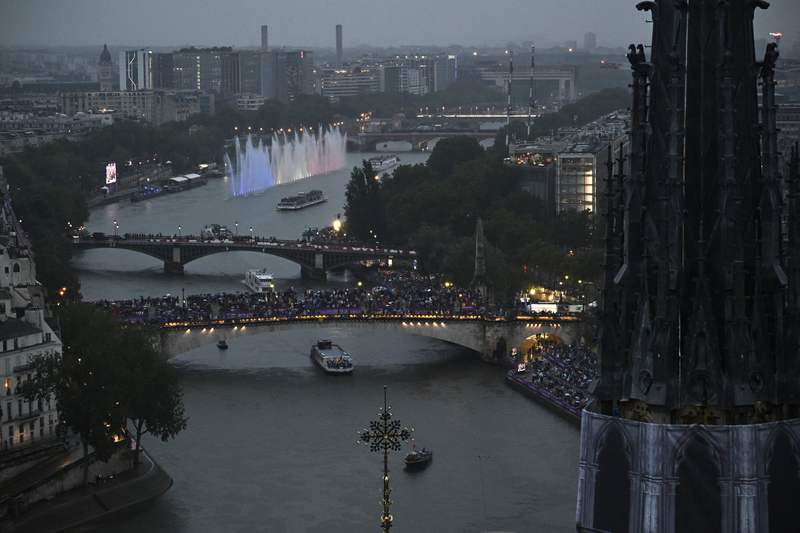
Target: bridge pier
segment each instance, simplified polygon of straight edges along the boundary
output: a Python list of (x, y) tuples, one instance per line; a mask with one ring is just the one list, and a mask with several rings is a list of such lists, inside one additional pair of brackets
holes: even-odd
[(172, 262), (164, 261), (164, 271), (171, 274), (184, 274), (184, 265), (179, 262)]
[(321, 281), (327, 281), (327, 272), (322, 268), (312, 268), (304, 266), (301, 266), (301, 273), (302, 277), (314, 280)]

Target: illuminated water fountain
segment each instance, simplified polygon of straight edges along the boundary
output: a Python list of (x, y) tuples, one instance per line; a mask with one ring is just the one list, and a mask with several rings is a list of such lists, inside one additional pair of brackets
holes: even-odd
[(254, 193), (273, 186), (288, 183), (330, 171), (341, 169), (345, 163), (346, 135), (341, 133), (337, 127), (330, 127), (317, 133), (301, 133), (289, 140), (283, 135), (273, 135), (271, 147), (259, 140), (255, 142), (249, 134), (244, 143), (236, 142), (236, 162), (234, 166), (226, 153), (225, 160), (230, 177), (233, 196), (242, 196)]

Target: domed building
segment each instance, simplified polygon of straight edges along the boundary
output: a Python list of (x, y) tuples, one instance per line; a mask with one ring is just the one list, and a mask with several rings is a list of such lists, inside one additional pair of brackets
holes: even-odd
[(107, 48), (107, 45), (104, 44), (104, 48), (100, 56), (99, 65), (98, 79), (100, 86), (100, 91), (113, 91), (114, 87), (114, 78), (113, 80), (114, 64), (111, 55)]

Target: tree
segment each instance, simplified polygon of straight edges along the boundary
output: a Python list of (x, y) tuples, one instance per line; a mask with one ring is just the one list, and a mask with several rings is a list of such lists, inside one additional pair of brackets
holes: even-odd
[(345, 211), (347, 232), (357, 239), (370, 244), (375, 244), (375, 235), (385, 235), (384, 231), (386, 227), (382, 200), (380, 183), (376, 178), (376, 174), (368, 160), (363, 160), (362, 167), (354, 167), (351, 173), (351, 178), (346, 187), (345, 197), (346, 197)]
[(82, 443), (84, 455), (84, 468), (83, 485), (88, 488), (89, 447), (93, 447), (97, 460), (106, 461), (113, 455), (115, 441), (122, 433), (125, 417), (119, 402), (122, 398), (121, 389), (114, 385), (125, 380), (124, 371), (113, 351), (119, 346), (117, 330), (109, 315), (87, 304), (75, 304), (64, 307), (60, 317), (63, 345), (63, 354), (37, 356), (33, 362), (35, 375), (25, 383), (23, 390), (27, 401), (47, 401), (54, 396), (60, 417), (59, 432), (72, 431), (78, 435)]
[(88, 486), (89, 448), (93, 448), (97, 460), (106, 461), (114, 454), (115, 444), (124, 434), (126, 422), (130, 418), (137, 430), (137, 453), (139, 440), (144, 433), (157, 433), (165, 440), (187, 427), (180, 390), (171, 368), (151, 345), (149, 335), (143, 330), (127, 326), (103, 310), (88, 304), (76, 303), (60, 307), (59, 316), (63, 342), (63, 354), (37, 356), (33, 362), (35, 373), (25, 384), (23, 390), (27, 401), (47, 401), (54, 396), (60, 417), (59, 432), (72, 431), (80, 437), (84, 453), (84, 486)]
[(551, 229), (551, 240), (565, 249), (570, 250), (575, 252), (583, 250), (595, 242), (596, 214), (589, 210), (578, 211), (574, 209), (566, 209), (560, 211), (553, 222)]
[(128, 378), (124, 384), (124, 409), (126, 414), (136, 431), (136, 446), (134, 460), (134, 468), (138, 467), (141, 448), (141, 437), (148, 433), (157, 435), (164, 441), (174, 437), (187, 426), (181, 392), (174, 370), (153, 347), (146, 333), (136, 328), (129, 328), (122, 332), (125, 339), (125, 350), (122, 355)]
[(434, 147), (427, 161), (427, 167), (441, 176), (446, 177), (450, 175), (458, 164), (477, 159), (482, 159), (484, 155), (484, 150), (477, 140), (473, 138), (464, 136), (457, 136), (439, 140)]
[(441, 273), (448, 253), (449, 248), (453, 245), (454, 241), (453, 235), (449, 228), (441, 226), (436, 227), (423, 223), (411, 239), (411, 246), (417, 253), (419, 257), (419, 268), (424, 274)]

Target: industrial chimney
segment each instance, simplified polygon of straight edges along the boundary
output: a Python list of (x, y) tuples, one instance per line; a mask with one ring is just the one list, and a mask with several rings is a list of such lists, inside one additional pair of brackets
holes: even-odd
[(343, 65), (343, 56), (342, 33), (342, 25), (337, 23), (336, 28), (336, 67), (340, 69)]

